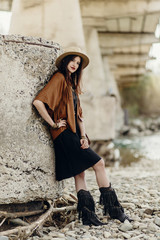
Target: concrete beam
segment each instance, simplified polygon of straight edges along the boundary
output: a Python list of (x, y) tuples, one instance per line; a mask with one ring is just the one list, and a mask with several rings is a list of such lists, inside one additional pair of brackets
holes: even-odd
[(147, 45), (138, 44), (140, 45), (135, 45), (131, 46), (127, 47), (129, 46), (121, 47), (117, 47), (113, 49), (113, 52), (114, 54), (117, 53), (115, 54), (122, 53), (135, 54), (133, 53), (138, 54), (144, 54), (148, 53), (151, 47), (151, 44), (145, 44)]
[(22, 1), (22, 5), (24, 9), (33, 8), (44, 4), (44, 1), (40, 0), (35, 0), (37, 1), (31, 0), (22, 0), (24, 1), (20, 0)]
[(121, 17), (117, 17), (114, 19), (111, 18), (111, 19), (103, 17), (83, 17), (83, 24), (84, 26), (88, 26), (96, 28), (98, 31), (117, 32), (117, 31), (124, 32), (149, 32), (153, 33), (155, 30), (159, 20), (160, 12), (160, 11), (157, 12), (145, 15), (146, 14), (132, 17), (134, 16)]
[(149, 13), (150, 13), (154, 14), (159, 12), (160, 10), (160, 1), (158, 0), (154, 0), (150, 1), (146, 0), (124, 0), (126, 1), (114, 0), (110, 1), (106, 0), (97, 0), (99, 1), (91, 0), (79, 0), (81, 9), (82, 17), (93, 18), (91, 17), (102, 18), (113, 19), (118, 18), (131, 17), (135, 17), (141, 15), (145, 15)]
[(138, 54), (140, 55), (134, 54), (116, 54), (109, 56), (108, 59), (109, 64), (124, 65), (134, 65), (146, 62), (146, 61), (150, 59), (149, 58), (148, 54)]
[(155, 35), (151, 33), (114, 33), (110, 33), (100, 32), (99, 35), (100, 47), (105, 48), (109, 48), (124, 47), (128, 46), (129, 47), (135, 45), (140, 45), (151, 44), (155, 42), (159, 42), (159, 40), (155, 38)]
[(127, 76), (123, 76), (122, 78), (116, 79), (117, 83), (117, 84), (119, 88), (120, 90), (120, 88), (129, 87), (136, 84), (142, 80), (140, 79), (144, 76), (140, 74), (138, 75), (137, 75), (129, 76), (131, 75)]
[[(129, 67), (133, 68), (137, 68), (141, 67), (145, 68), (146, 66), (146, 61), (142, 62), (138, 62), (128, 63), (119, 63), (120, 64), (110, 63), (109, 61), (110, 67), (110, 69), (113, 71), (118, 68), (129, 68), (127, 67), (131, 68)], [(122, 62), (123, 62), (123, 58), (122, 57)]]
[(119, 88), (120, 89), (129, 88), (127, 87), (136, 86), (138, 84), (139, 80), (138, 79), (134, 81), (122, 82), (118, 82), (117, 84)]
[(139, 75), (144, 74), (146, 73), (146, 69), (145, 68), (141, 68), (140, 66), (140, 68), (128, 67), (118, 67), (117, 69), (113, 71), (114, 75), (116, 79), (122, 76), (131, 75)]
[(124, 83), (122, 82), (126, 83), (124, 82), (130, 82), (128, 81), (132, 82), (139, 81), (141, 76), (144, 76), (142, 75), (128, 75), (121, 77), (117, 78), (117, 82), (120, 83)]
[(160, 14), (160, 2), (157, 0), (153, 0), (149, 2), (146, 0), (141, 0), (139, 1), (135, 0), (131, 1), (127, 0), (123, 1), (117, 0), (110, 1), (106, 0), (93, 1), (95, 0), (80, 0), (81, 12), (82, 13), (83, 25), (93, 27), (100, 31), (116, 32), (118, 31), (129, 32), (154, 32), (158, 23)]
[(155, 32), (157, 24), (159, 23), (160, 13), (160, 12), (158, 12), (154, 14), (147, 14), (145, 20), (144, 25), (142, 29), (143, 32)]
[(149, 51), (151, 47), (151, 44), (146, 44), (148, 45), (140, 45), (125, 47), (108, 48), (101, 47), (101, 54), (104, 56), (108, 56), (116, 54), (148, 54)]

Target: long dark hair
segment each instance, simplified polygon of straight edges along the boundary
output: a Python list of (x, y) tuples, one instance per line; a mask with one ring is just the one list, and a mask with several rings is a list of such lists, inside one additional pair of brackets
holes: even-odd
[(61, 62), (60, 67), (59, 65), (59, 70), (64, 76), (66, 80), (67, 84), (67, 85), (71, 85), (74, 90), (75, 90), (77, 94), (81, 94), (82, 93), (81, 86), (82, 69), (82, 61), (83, 61), (81, 57), (79, 58), (81, 59), (80, 64), (78, 68), (75, 72), (70, 75), (69, 76), (69, 72), (67, 68), (67, 67), (70, 61), (71, 61), (76, 57), (79, 55), (69, 55), (65, 57)]

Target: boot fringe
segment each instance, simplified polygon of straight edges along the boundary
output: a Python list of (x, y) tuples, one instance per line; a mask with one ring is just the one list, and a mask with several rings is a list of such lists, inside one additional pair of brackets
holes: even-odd
[(79, 213), (79, 221), (82, 218), (83, 225), (93, 225), (95, 226), (104, 225), (98, 218), (95, 213), (95, 204), (92, 196), (89, 191), (87, 191), (82, 189), (77, 193), (78, 201), (77, 210)]
[(95, 204), (92, 196), (89, 191), (87, 191), (82, 189), (77, 193), (78, 201), (77, 210), (79, 214), (79, 219), (82, 218), (82, 211), (84, 207), (88, 208), (91, 211), (95, 212)]
[(105, 216), (108, 213), (111, 218), (121, 220), (119, 221), (123, 222), (127, 219), (128, 221), (132, 221), (124, 212), (124, 210), (122, 206), (119, 202), (115, 191), (112, 187), (111, 189), (111, 184), (110, 187), (103, 187), (99, 189), (101, 193), (100, 198), (100, 204), (103, 204), (104, 206), (103, 212)]
[(106, 225), (100, 221), (97, 216), (93, 211), (91, 211), (86, 207), (84, 207), (82, 211), (82, 221), (84, 225), (93, 225), (95, 226)]
[(107, 188), (103, 187), (101, 188), (100, 189), (101, 194), (100, 197), (100, 204), (103, 205), (104, 205), (104, 214), (105, 216), (108, 212), (109, 214), (109, 209), (110, 207), (114, 207), (115, 206), (120, 208), (123, 213), (124, 211), (124, 210), (120, 203), (119, 203), (115, 190), (113, 188), (109, 187)]

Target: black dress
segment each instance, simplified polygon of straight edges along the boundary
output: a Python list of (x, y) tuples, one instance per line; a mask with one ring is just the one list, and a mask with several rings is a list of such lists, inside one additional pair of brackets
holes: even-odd
[(54, 141), (55, 154), (56, 166), (56, 180), (60, 181), (61, 180), (72, 177), (82, 172), (97, 163), (101, 158), (101, 157), (94, 152), (90, 147), (86, 149), (82, 149), (81, 147), (80, 140), (80, 132), (79, 127), (77, 123), (76, 108), (77, 110), (77, 96), (75, 92), (73, 90), (73, 97), (75, 114), (76, 128), (76, 133), (74, 133), (69, 129), (64, 130)]

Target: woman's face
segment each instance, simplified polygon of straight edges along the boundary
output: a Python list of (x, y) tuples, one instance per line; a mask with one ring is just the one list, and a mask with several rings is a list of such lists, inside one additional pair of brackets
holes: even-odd
[(67, 68), (69, 72), (69, 73), (73, 73), (76, 72), (80, 64), (81, 60), (82, 59), (78, 56), (75, 57), (68, 63)]

